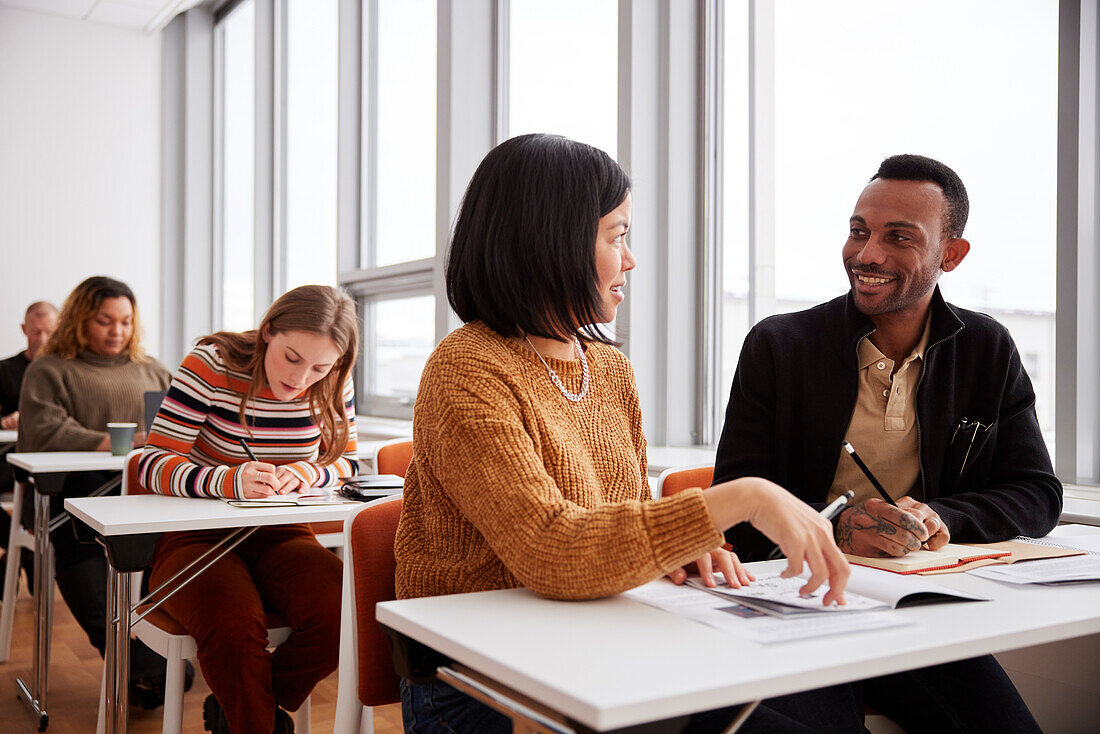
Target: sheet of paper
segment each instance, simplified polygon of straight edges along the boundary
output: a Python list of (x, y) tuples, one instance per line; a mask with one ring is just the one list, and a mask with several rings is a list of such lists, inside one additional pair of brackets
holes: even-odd
[(624, 593), (627, 597), (665, 611), (762, 644), (773, 644), (821, 636), (852, 633), (913, 624), (911, 620), (891, 611), (875, 611), (846, 615), (804, 615), (793, 618), (779, 618), (765, 615), (737, 604), (717, 595), (688, 586), (677, 586), (666, 580), (658, 580)]

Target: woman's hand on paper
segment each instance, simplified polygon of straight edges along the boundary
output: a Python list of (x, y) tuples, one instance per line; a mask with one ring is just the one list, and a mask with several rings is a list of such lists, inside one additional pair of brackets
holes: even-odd
[(849, 565), (834, 540), (832, 524), (807, 504), (773, 482), (757, 477), (744, 477), (720, 484), (703, 491), (710, 513), (720, 531), (746, 520), (780, 546), (789, 562), (782, 575), (787, 578), (800, 574), (805, 566), (809, 566), (810, 578), (800, 591), (807, 595), (828, 581), (829, 589), (824, 598), (824, 604), (845, 603), (844, 592), (850, 573)]
[[(705, 555), (694, 563), (704, 585), (712, 588), (716, 586), (714, 571), (720, 571), (725, 578), (728, 585), (733, 588), (740, 588), (756, 579), (744, 566), (735, 554), (723, 548), (718, 548)], [(682, 584), (687, 578), (689, 574), (689, 567), (678, 568), (667, 574), (668, 578), (678, 585)]]
[(873, 498), (844, 510), (838, 519), (836, 531), (837, 544), (844, 552), (866, 557), (899, 557), (921, 548), (922, 544), (930, 541), (932, 534), (943, 532), (943, 536), (936, 539), (936, 549), (945, 544), (949, 538), (945, 524), (931, 508), (909, 498), (901, 498), (897, 507), (877, 498)]
[(276, 484), (275, 491), (279, 494), (285, 494), (291, 492), (304, 490), (308, 488), (305, 483), (299, 476), (285, 466), (278, 466), (275, 468)]
[(251, 461), (243, 463), (237, 468), (240, 473), (243, 498), (248, 499), (256, 499), (270, 496), (276, 493), (278, 485), (277, 469), (274, 465), (264, 462)]

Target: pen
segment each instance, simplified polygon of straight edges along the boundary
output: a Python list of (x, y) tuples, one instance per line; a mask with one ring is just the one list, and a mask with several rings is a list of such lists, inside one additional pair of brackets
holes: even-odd
[(854, 490), (848, 490), (825, 507), (820, 514), (827, 520), (832, 520), (854, 496)]
[(891, 496), (885, 490), (867, 466), (858, 455), (852, 445), (848, 441), (843, 441), (843, 447), (848, 453), (882, 498), (892, 506), (897, 507), (897, 504)]
[[(854, 491), (848, 490), (820, 511), (821, 516), (830, 521), (835, 517), (854, 496)], [(781, 557), (782, 553), (781, 549), (777, 546), (768, 557), (769, 561)]]
[(239, 438), (238, 441), (241, 446), (251, 461), (258, 461), (257, 457), (246, 442), (244, 438)]

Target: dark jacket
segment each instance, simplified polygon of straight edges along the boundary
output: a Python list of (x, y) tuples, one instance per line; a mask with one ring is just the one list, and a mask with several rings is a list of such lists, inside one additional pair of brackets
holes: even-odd
[(0, 416), (6, 416), (18, 410), (21, 384), (26, 370), (30, 363), (23, 351), (0, 362)]
[[(925, 500), (944, 520), (954, 542), (995, 542), (1019, 535), (1043, 536), (1056, 525), (1062, 508), (1062, 487), (1055, 475), (1034, 411), (1035, 394), (1008, 331), (991, 317), (947, 304), (936, 287), (931, 306), (932, 320), (923, 373), (916, 394), (920, 475)], [(774, 481), (812, 505), (822, 508), (835, 473), (858, 393), (857, 344), (875, 329), (870, 319), (858, 311), (850, 294), (804, 311), (771, 317), (757, 324), (746, 338), (735, 375), (715, 465), (714, 484), (743, 476), (760, 476)], [(726, 536), (743, 560), (761, 560), (774, 545), (745, 522), (728, 530)]]

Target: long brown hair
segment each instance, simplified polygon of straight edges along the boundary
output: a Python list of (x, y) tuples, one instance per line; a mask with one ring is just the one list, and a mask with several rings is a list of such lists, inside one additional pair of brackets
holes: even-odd
[(133, 312), (133, 332), (128, 346), (129, 360), (136, 363), (149, 362), (141, 343), (141, 327), (138, 308), (133, 292), (126, 283), (104, 276), (92, 276), (81, 282), (66, 298), (59, 315), (57, 328), (41, 352), (56, 354), (65, 360), (74, 358), (89, 345), (84, 330), (85, 321), (95, 316), (104, 300), (110, 298), (125, 297), (130, 301)]
[(320, 430), (326, 451), (317, 461), (321, 464), (330, 464), (337, 460), (346, 448), (350, 429), (344, 405), (343, 390), (358, 355), (358, 330), (355, 303), (347, 294), (333, 287), (308, 284), (289, 291), (276, 300), (266, 312), (258, 328), (244, 332), (219, 332), (201, 338), (198, 343), (215, 345), (229, 368), (252, 375), (250, 385), (241, 402), (240, 419), (242, 426), (250, 429), (246, 419), (246, 406), (266, 384), (265, 359), (268, 344), (261, 336), (266, 331), (270, 336), (293, 330), (329, 337), (342, 354), (326, 376), (309, 388), (310, 416)]

